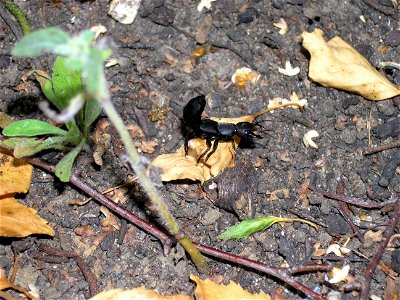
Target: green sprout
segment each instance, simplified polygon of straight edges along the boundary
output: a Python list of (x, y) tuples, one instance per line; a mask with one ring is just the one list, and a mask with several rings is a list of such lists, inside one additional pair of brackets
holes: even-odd
[[(163, 220), (170, 233), (174, 235), (190, 256), (200, 272), (208, 272), (208, 266), (204, 258), (189, 238), (185, 237), (182, 233), (179, 226), (161, 197), (151, 178), (146, 175), (147, 164), (143, 163), (145, 159), (138, 154), (130, 135), (120, 116), (112, 103), (105, 76), (104, 67), (105, 60), (111, 55), (111, 51), (104, 43), (92, 44), (95, 34), (88, 29), (75, 36), (71, 36), (60, 29), (52, 27), (34, 32), (26, 36), (16, 44), (12, 51), (12, 55), (28, 57), (40, 55), (44, 52), (50, 52), (63, 57), (63, 63), (67, 72), (79, 72), (82, 83), (82, 91), (77, 92), (71, 88), (66, 88), (71, 92), (67, 97), (66, 103), (60, 100), (58, 91), (55, 98), (48, 96), (50, 101), (60, 110), (62, 114), (56, 115), (46, 107), (41, 108), (54, 118), (65, 120), (66, 127), (70, 131), (66, 133), (53, 129), (51, 133), (44, 128), (39, 129), (41, 133), (45, 132), (52, 136), (45, 140), (49, 144), (56, 145), (52, 142), (55, 138), (59, 141), (67, 137), (80, 139), (80, 143), (59, 162), (64, 161), (64, 166), (72, 166), (73, 161), (86, 142), (85, 138), (79, 138), (80, 134), (84, 135), (88, 133), (88, 128), (101, 112), (97, 105), (102, 107), (119, 134), (125, 146), (128, 157), (128, 162), (138, 177), (138, 181)], [(37, 147), (38, 140), (33, 140), (25, 135), (10, 138), (19, 139), (19, 142), (26, 142), (31, 143), (33, 147)], [(59, 174), (64, 175), (68, 169), (59, 167)], [(70, 117), (79, 110), (75, 123)], [(53, 79), (51, 91), (57, 92)], [(18, 141), (15, 140), (9, 144), (18, 145)], [(5, 128), (6, 133), (9, 133), (10, 129)], [(60, 89), (62, 94), (66, 89)], [(19, 128), (25, 127), (13, 125)], [(67, 81), (69, 76), (64, 77)], [(36, 127), (40, 124), (35, 122)]]
[[(64, 112), (58, 115), (47, 108), (46, 110), (49, 114), (53, 113), (53, 116), (56, 121), (64, 118), (66, 130), (60, 128), (46, 122), (33, 119), (28, 119), (14, 122), (4, 128), (3, 135), (11, 138), (2, 141), (0, 144), (5, 147), (12, 149), (15, 157), (19, 158), (33, 155), (41, 151), (49, 149), (54, 149), (69, 152), (56, 166), (56, 175), (64, 182), (69, 181), (73, 164), (77, 156), (89, 141), (89, 137), (90, 127), (100, 114), (101, 110), (101, 106), (93, 99), (85, 97), (83, 84), (80, 71), (72, 71), (65, 66), (65, 59), (62, 57), (57, 57), (54, 63), (52, 76), (50, 79), (44, 72), (38, 71), (32, 72), (38, 80), (46, 97), (59, 111)], [(75, 116), (70, 114), (71, 110), (79, 112)]]

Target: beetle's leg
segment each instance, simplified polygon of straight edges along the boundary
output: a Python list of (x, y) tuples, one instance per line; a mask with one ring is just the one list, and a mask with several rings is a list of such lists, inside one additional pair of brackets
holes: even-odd
[(204, 161), (206, 163), (207, 161), (210, 157), (216, 150), (218, 146), (219, 143), (219, 139), (215, 139), (212, 150), (208, 153)]
[[(198, 157), (197, 163), (199, 163), (199, 162), (204, 156), (205, 155), (207, 154), (210, 149), (212, 144), (211, 143), (211, 139), (206, 139), (206, 143), (207, 147), (205, 151)], [(206, 158), (206, 160), (205, 163), (207, 160)]]

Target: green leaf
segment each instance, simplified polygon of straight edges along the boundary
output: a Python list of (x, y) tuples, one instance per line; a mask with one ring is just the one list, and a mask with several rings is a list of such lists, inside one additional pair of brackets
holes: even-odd
[(63, 157), (63, 158), (56, 166), (56, 176), (59, 177), (62, 182), (68, 182), (71, 175), (71, 171), (73, 166), (73, 164), (77, 156), (81, 151), (84, 145), (85, 145), (85, 141), (83, 139), (82, 142), (71, 151)]
[(28, 136), (53, 135), (66, 135), (68, 132), (50, 124), (39, 120), (31, 119), (26, 119), (28, 120), (23, 120), (12, 123), (3, 130), (3, 134), (6, 136), (16, 137), (17, 136)]
[(32, 56), (37, 56), (44, 52), (52, 52), (58, 47), (63, 44), (67, 44), (71, 39), (69, 35), (61, 29), (54, 27), (51, 27), (44, 29), (33, 32), (23, 37), (13, 48), (11, 52), (12, 55), (17, 56), (27, 57)]
[(257, 232), (265, 229), (269, 227), (273, 224), (282, 220), (281, 218), (272, 216), (265, 217), (260, 217), (251, 219), (247, 219), (241, 222), (230, 227), (216, 238), (224, 240), (235, 239), (246, 238), (253, 234)]
[(102, 108), (100, 104), (94, 99), (89, 99), (86, 104), (85, 109), (85, 132), (89, 132), (89, 128), (93, 123), (99, 116), (102, 110)]
[(99, 92), (108, 84), (104, 80), (104, 68), (102, 58), (102, 50), (96, 48), (92, 48), (90, 55), (83, 71), (83, 75), (88, 93), (94, 97), (98, 98)]
[(66, 59), (62, 57), (58, 56), (55, 61), (53, 67), (53, 72), (52, 79), (44, 81), (44, 84), (41, 84), (43, 92), (50, 101), (61, 111), (67, 107), (70, 99), (76, 95), (84, 90), (83, 83), (81, 79), (81, 71), (73, 71), (67, 67), (65, 63)]
[(0, 142), (0, 145), (6, 148), (10, 149), (14, 149), (13, 153), (15, 157), (19, 158), (33, 155), (43, 150), (48, 149), (66, 150), (68, 148), (64, 144), (66, 141), (66, 137), (62, 136), (58, 136), (56, 137), (50, 137), (45, 140), (41, 140), (34, 138), (30, 138), (20, 137), (10, 138)]

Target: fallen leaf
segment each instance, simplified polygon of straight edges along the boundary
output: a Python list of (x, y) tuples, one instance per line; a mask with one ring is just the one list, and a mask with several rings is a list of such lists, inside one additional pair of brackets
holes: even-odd
[(105, 218), (101, 221), (101, 225), (104, 227), (108, 227), (111, 226), (117, 230), (119, 230), (121, 226), (118, 218), (112, 213), (104, 206), (103, 205), (100, 209), (100, 211), (104, 214)]
[(152, 300), (193, 300), (191, 296), (183, 295), (178, 295), (166, 296), (157, 294), (154, 290), (148, 290), (144, 287), (137, 288), (128, 290), (116, 289), (102, 292), (89, 299), (92, 300), (122, 300), (131, 299)]
[(278, 72), (284, 75), (289, 76), (293, 76), (297, 75), (300, 71), (300, 68), (298, 67), (293, 68), (290, 62), (290, 61), (287, 60), (285, 63), (285, 68), (278, 68)]
[(55, 234), (52, 228), (47, 225), (48, 222), (36, 215), (36, 210), (27, 207), (19, 203), (16, 199), (12, 198), (0, 199), (0, 236), (9, 237), (24, 237), (33, 234), (46, 234), (52, 236)]
[(318, 148), (318, 146), (312, 139), (319, 136), (319, 133), (315, 130), (311, 130), (304, 134), (303, 138), (303, 142), (306, 147)]
[(365, 98), (371, 100), (382, 100), (394, 97), (400, 94), (400, 88), (389, 81), (381, 74), (356, 50), (346, 42), (337, 36), (327, 42), (323, 38), (323, 31), (319, 29), (315, 29), (312, 33), (304, 32), (302, 34), (303, 42), (302, 46), (310, 52), (311, 56), (309, 67), (309, 77), (316, 82), (326, 87), (331, 87), (359, 94)]
[(279, 32), (280, 35), (283, 35), (287, 33), (288, 31), (288, 26), (286, 22), (283, 18), (279, 18), (281, 19), (277, 22), (272, 24), (274, 25), (272, 26), (274, 26), (280, 29)]
[(144, 153), (150, 154), (154, 153), (156, 145), (157, 146), (158, 146), (158, 142), (155, 140), (151, 140), (147, 141), (142, 141), (139, 146), (140, 150)]
[(346, 265), (341, 268), (334, 267), (331, 272), (332, 274), (332, 278), (328, 281), (331, 283), (338, 283), (342, 281), (346, 281), (346, 279), (349, 273), (350, 269), (350, 265)]
[(95, 33), (95, 39), (97, 39), (99, 35), (107, 32), (107, 28), (103, 25), (99, 24), (97, 25), (95, 25), (90, 28), (91, 31)]
[(21, 159), (17, 159), (12, 156), (5, 154), (0, 152), (0, 197), (6, 195), (10, 195), (18, 193), (26, 193), (29, 189), (31, 181), (33, 167)]
[(236, 70), (234, 74), (232, 75), (231, 80), (238, 88), (242, 88), (245, 87), (247, 81), (248, 82), (257, 83), (261, 76), (258, 72), (254, 71), (249, 68), (245, 67)]
[(0, 128), (3, 129), (9, 125), (13, 122), (11, 117), (4, 113), (5, 112), (0, 111)]
[(368, 230), (364, 235), (365, 240), (369, 240), (373, 242), (380, 242), (382, 239), (383, 230), (379, 230), (375, 232), (371, 230)]
[(196, 282), (197, 286), (195, 292), (195, 296), (197, 300), (209, 300), (216, 299), (216, 295), (218, 295), (218, 300), (244, 299), (249, 300), (254, 299), (263, 300), (261, 299), (269, 300), (272, 298), (267, 294), (262, 291), (258, 294), (253, 294), (243, 289), (240, 285), (230, 281), (228, 285), (219, 285), (215, 283), (209, 279), (202, 280), (194, 275), (190, 275), (190, 279)]

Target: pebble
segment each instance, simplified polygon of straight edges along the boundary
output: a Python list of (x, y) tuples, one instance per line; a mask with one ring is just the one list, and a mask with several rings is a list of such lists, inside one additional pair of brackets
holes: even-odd
[(244, 23), (251, 23), (254, 19), (255, 18), (259, 17), (260, 13), (254, 8), (248, 8), (242, 13), (241, 13), (237, 16), (237, 20), (239, 24)]
[(379, 112), (381, 112), (386, 116), (390, 117), (391, 116), (395, 113), (395, 109), (390, 101), (381, 101), (377, 103), (377, 107)]
[(400, 273), (400, 250), (398, 249), (397, 249), (392, 252), (391, 257), (392, 268), (396, 273)]
[(385, 139), (389, 137), (397, 137), (400, 133), (400, 116), (396, 118), (391, 120), (383, 124), (376, 126), (372, 128), (373, 133), (381, 139)]
[(354, 106), (358, 104), (360, 102), (360, 98), (356, 97), (349, 97), (351, 98), (346, 98), (342, 103), (342, 108), (345, 109), (349, 108), (350, 106)]
[(356, 141), (357, 137), (357, 131), (354, 129), (345, 129), (340, 136), (340, 139), (346, 143), (347, 144), (352, 144)]
[(327, 216), (325, 222), (328, 227), (327, 229), (326, 229), (329, 234), (333, 236), (338, 236), (342, 235), (353, 232), (342, 216), (337, 214), (333, 214), (331, 210), (331, 214)]
[(200, 220), (201, 224), (207, 226), (207, 225), (211, 225), (213, 224), (220, 218), (221, 214), (219, 211), (219, 209), (214, 209), (210, 208), (202, 217)]
[(306, 0), (288, 0), (286, 1), (290, 4), (297, 5), (301, 5), (305, 4)]
[(378, 183), (380, 186), (385, 187), (389, 186), (389, 184), (391, 180), (394, 176), (397, 168), (400, 164), (400, 151), (397, 151), (393, 157), (387, 161), (387, 162), (384, 168)]

